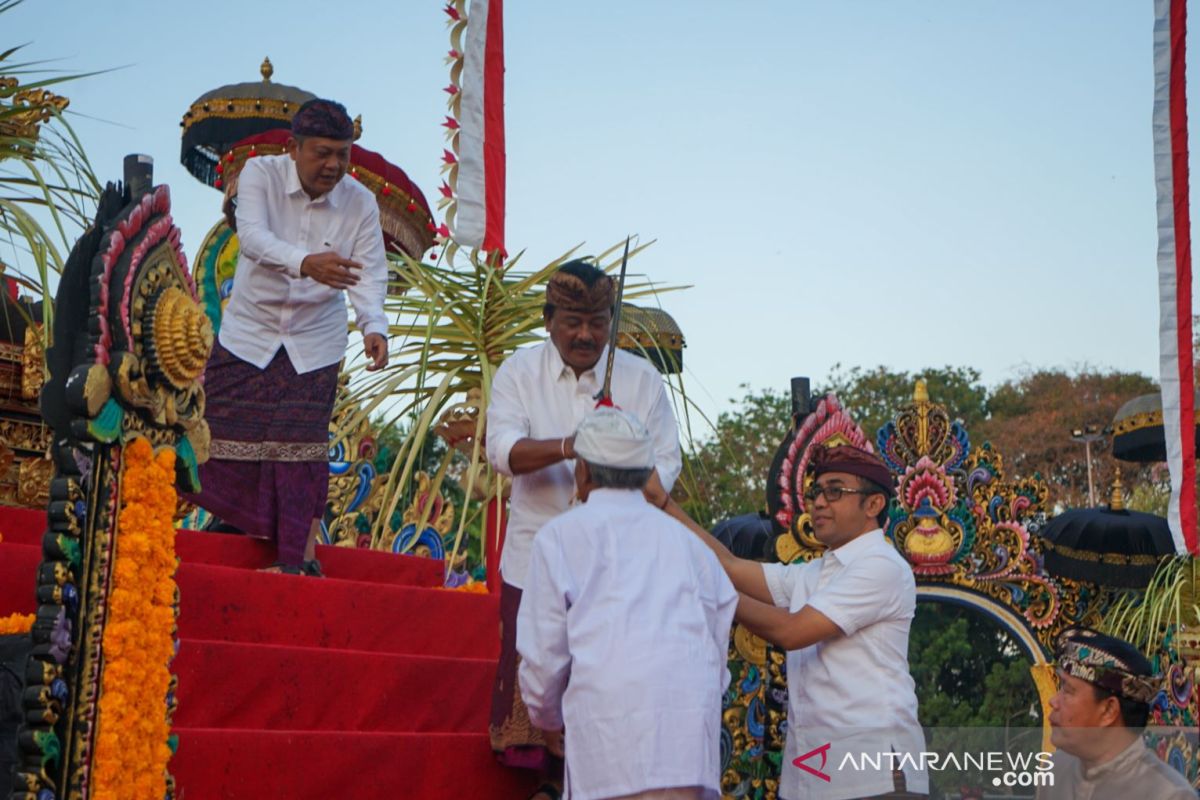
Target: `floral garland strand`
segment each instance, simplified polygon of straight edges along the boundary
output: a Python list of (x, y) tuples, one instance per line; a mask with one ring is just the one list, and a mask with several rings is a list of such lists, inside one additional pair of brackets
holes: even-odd
[(4, 617), (0, 617), (0, 635), (24, 634), (28, 634), (31, 630), (36, 617), (36, 614), (25, 614), (15, 613)]
[(173, 517), (176, 507), (174, 452), (167, 448), (155, 455), (147, 439), (136, 438), (125, 447), (112, 590), (103, 638), (104, 667), (101, 679), (91, 797), (95, 800), (162, 800), (168, 793), (167, 767), (171, 754), (168, 706), (171, 683), (169, 665), (175, 651), (175, 527)]

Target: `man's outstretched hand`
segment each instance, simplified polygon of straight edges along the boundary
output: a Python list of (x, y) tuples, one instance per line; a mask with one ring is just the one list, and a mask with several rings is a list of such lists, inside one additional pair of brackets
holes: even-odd
[(358, 283), (359, 277), (354, 271), (362, 269), (362, 265), (352, 260), (343, 258), (336, 252), (331, 251), (307, 255), (302, 262), (300, 270), (301, 275), (336, 289), (348, 289)]
[(371, 362), (367, 367), (367, 371), (376, 371), (385, 367), (388, 362), (388, 352), (386, 339), (381, 334), (373, 333), (364, 336), (364, 345), (365, 355)]

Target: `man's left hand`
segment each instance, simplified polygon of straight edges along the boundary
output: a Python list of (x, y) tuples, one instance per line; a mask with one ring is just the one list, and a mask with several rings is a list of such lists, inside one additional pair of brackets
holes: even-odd
[(371, 363), (367, 365), (367, 371), (377, 371), (387, 366), (389, 354), (385, 337), (377, 333), (372, 333), (364, 336), (364, 348), (365, 354)]

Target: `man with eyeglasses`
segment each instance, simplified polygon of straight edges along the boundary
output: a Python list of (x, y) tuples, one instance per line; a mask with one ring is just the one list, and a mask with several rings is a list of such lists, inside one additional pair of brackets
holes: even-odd
[(804, 564), (769, 564), (738, 558), (694, 521), (672, 500), (664, 509), (692, 529), (714, 551), (740, 595), (735, 619), (755, 634), (787, 650), (788, 726), (779, 795), (784, 800), (924, 797), (928, 791), (928, 777), (919, 758), (926, 745), (918, 720), (915, 686), (908, 669), (908, 642), (916, 602), (915, 583), (911, 568), (882, 533), (894, 482), (886, 465), (873, 453), (845, 445), (819, 449), (813, 459), (813, 484), (804, 497), (816, 538), (828, 547), (823, 557)]

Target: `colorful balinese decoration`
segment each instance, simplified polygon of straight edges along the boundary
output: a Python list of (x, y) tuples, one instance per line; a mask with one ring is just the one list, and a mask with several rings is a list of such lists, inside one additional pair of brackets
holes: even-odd
[(69, 104), (69, 99), (37, 86), (20, 88), (20, 80), (13, 76), (0, 76), (0, 91), (11, 103), (11, 112), (0, 119), (0, 136), (16, 140), (14, 147), (23, 152), (31, 152), (40, 136), (41, 126), (54, 117), (63, 113)]
[(930, 403), (923, 382), (918, 382), (913, 404), (903, 410), (878, 433), (879, 452), (891, 470), (899, 475), (897, 490), (899, 503), (894, 507), (888, 530), (897, 546), (910, 562), (917, 575), (950, 575), (974, 543), (975, 527), (970, 496), (958, 494), (956, 483), (962, 483), (962, 469), (968, 454), (968, 436), (961, 423), (951, 422), (945, 410)]
[[(379, 447), (375, 428), (359, 409), (347, 402), (346, 376), (344, 374), (339, 391), (339, 410), (330, 422), (330, 485), (322, 534), (325, 543), (339, 546), (372, 548), (371, 530), (382, 511), (384, 481), (377, 478), (389, 468), (388, 459), (394, 455)], [(454, 522), (454, 506), (439, 493), (431, 497), (431, 480), (428, 474), (419, 471), (413, 500), (404, 512), (394, 514), (386, 535), (378, 547), (392, 552), (441, 559), (446, 557), (444, 539)], [(356, 418), (358, 424), (351, 430), (347, 429)]]
[(237, 236), (223, 218), (208, 231), (201, 245), (194, 272), (197, 296), (214, 329), (214, 335), (218, 334), (224, 309), (231, 293), (238, 260), (239, 248)]
[(25, 614), (15, 613), (0, 618), (0, 635), (24, 634), (29, 633), (36, 618), (36, 614)]
[[(41, 418), (38, 407), (38, 398), (44, 379), (44, 356), (40, 305), (12, 299), (11, 294), (3, 298), (3, 322), (0, 326), (0, 504), (43, 508), (49, 498), (49, 481), (54, 468), (48, 456), (51, 439), (50, 429)], [(15, 282), (10, 282), (10, 288), (15, 289)]]
[(1197, 737), (1200, 730), (1200, 632), (1176, 630), (1173, 626), (1168, 632), (1159, 651), (1152, 656), (1156, 674), (1164, 676), (1164, 686), (1151, 708), (1150, 726), (1147, 730), (1147, 742), (1156, 752), (1160, 758), (1189, 779), (1194, 786), (1200, 787), (1200, 741)]
[(174, 795), (167, 765), (173, 743), (168, 734), (174, 701), (169, 663), (174, 651), (176, 608), (174, 533), (175, 487), (197, 488), (197, 465), (207, 457), (208, 437), (200, 375), (212, 344), (212, 327), (199, 307), (171, 216), (168, 189), (138, 182), (123, 189), (110, 184), (100, 197), (95, 224), (78, 240), (63, 272), (56, 300), (53, 346), (47, 353), (49, 375), (41, 397), (42, 414), (54, 430), (53, 464), (43, 562), (37, 576), (38, 611), (31, 632), (33, 647), (26, 676), (25, 725), (19, 733), (19, 759), (13, 800), (78, 800), (157, 800)]
[(181, 163), (201, 182), (219, 188), (222, 177), (218, 167), (222, 156), (237, 142), (247, 137), (278, 128), (289, 128), (292, 118), (301, 105), (316, 96), (302, 89), (271, 82), (274, 70), (269, 58), (265, 58), (260, 68), (262, 80), (223, 86), (203, 94), (192, 103), (180, 122), (182, 130)]
[(454, 521), (454, 505), (446, 500), (442, 494), (431, 494), (431, 481), (428, 475), (422, 472), (417, 474), (417, 487), (413, 501), (403, 514), (399, 531), (395, 533), (389, 549), (394, 553), (403, 553), (442, 560), (446, 556), (444, 538), (452, 529)]
[(325, 544), (347, 547), (369, 548), (371, 544), (371, 527), (379, 513), (382, 495), (377, 477), (386, 466), (381, 460), (375, 429), (364, 415), (353, 430), (348, 433), (344, 430), (353, 418), (360, 416), (358, 409), (345, 403), (347, 395), (347, 376), (343, 373), (339, 388), (339, 409), (330, 422), (331, 445), (329, 455), (330, 483), (322, 533)]
[(951, 421), (944, 407), (931, 403), (923, 382), (918, 380), (912, 401), (877, 434), (878, 450), (898, 478), (898, 496), (890, 508), (887, 534), (914, 568), (920, 596), (952, 597), (985, 611), (1022, 643), (1035, 664), (1046, 661), (1058, 631), (1097, 612), (1095, 587), (1052, 577), (1044, 568), (1040, 541), (1030, 536), (1029, 524), (1040, 519), (1048, 488), (1038, 478), (1011, 482), (1005, 480), (1002, 456), (986, 444), (971, 451), (968, 434), (960, 423)]

